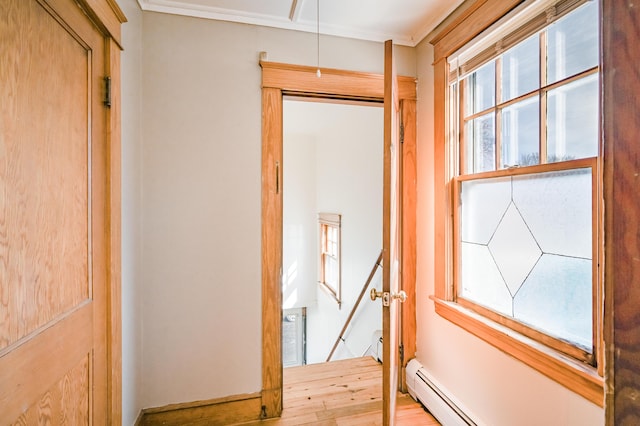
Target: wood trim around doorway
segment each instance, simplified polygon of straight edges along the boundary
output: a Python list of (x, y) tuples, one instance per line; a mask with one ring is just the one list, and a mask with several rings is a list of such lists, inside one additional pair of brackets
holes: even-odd
[(108, 206), (109, 270), (109, 289), (107, 297), (109, 319), (107, 324), (108, 346), (107, 354), (109, 370), (107, 404), (110, 417), (109, 424), (118, 425), (122, 423), (122, 320), (121, 307), (122, 303), (121, 258), (121, 189), (122, 185), (121, 176), (121, 96), (119, 88), (121, 87), (121, 49), (116, 40), (110, 39), (107, 46), (107, 65), (113, 90), (111, 102), (111, 108), (107, 109), (108, 131), (107, 135), (108, 153), (108, 194), (109, 202)]
[[(317, 78), (315, 67), (293, 65), (261, 61), (262, 73), (262, 268), (262, 418), (280, 417), (282, 410), (282, 387), (281, 315), (282, 215), (282, 101), (283, 95), (293, 95), (346, 100), (360, 100), (382, 102), (384, 95), (384, 77), (380, 74), (358, 72), (321, 68), (322, 78)], [(398, 77), (400, 100), (416, 101), (416, 79), (411, 77)], [(416, 302), (414, 296), (404, 303), (402, 321), (406, 324), (415, 324)], [(410, 205), (403, 205), (403, 220), (415, 224), (415, 196), (403, 197)], [(404, 183), (403, 194), (416, 194), (416, 179), (407, 179)], [(409, 256), (403, 264), (404, 269), (415, 271), (415, 256)], [(413, 349), (405, 348), (405, 361), (414, 356), (415, 346), (410, 345)], [(415, 288), (415, 274), (408, 274), (412, 283), (403, 283), (404, 288)], [(414, 121), (410, 124), (414, 131), (405, 132), (405, 144), (407, 134), (415, 136), (415, 113), (410, 115)], [(415, 246), (408, 251), (415, 254)], [(406, 240), (415, 243), (415, 237)], [(415, 139), (410, 145), (415, 148)]]
[[(106, 212), (104, 235), (107, 253), (107, 279), (104, 290), (106, 299), (105, 318), (93, 318), (106, 332), (106, 368), (105, 372), (107, 388), (105, 392), (106, 422), (111, 425), (121, 425), (122, 421), (122, 325), (121, 302), (122, 295), (121, 268), (122, 264), (121, 253), (121, 132), (122, 127), (121, 66), (122, 39), (121, 25), (127, 22), (126, 16), (115, 0), (75, 0), (76, 4), (98, 29), (104, 38), (105, 47), (104, 54), (104, 75), (110, 78), (110, 105), (105, 108), (105, 131), (106, 153), (105, 174), (106, 180), (105, 193), (99, 195), (105, 198)], [(60, 0), (37, 0), (42, 4), (59, 11), (66, 7)]]

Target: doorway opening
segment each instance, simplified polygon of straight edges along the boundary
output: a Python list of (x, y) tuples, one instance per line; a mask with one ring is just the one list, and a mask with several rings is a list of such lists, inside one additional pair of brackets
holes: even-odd
[[(385, 42), (385, 75), (332, 69), (322, 69), (322, 78), (317, 78), (315, 67), (274, 63), (261, 61), (262, 73), (262, 320), (262, 376), (261, 409), (263, 418), (277, 417), (282, 413), (283, 393), (282, 332), (282, 275), (283, 195), (282, 191), (283, 151), (283, 98), (287, 96), (304, 96), (327, 100), (384, 102), (384, 145), (383, 234), (383, 262), (393, 267), (383, 269), (384, 292), (377, 292), (374, 296), (382, 298), (383, 334), (388, 336), (383, 339), (383, 417), (388, 424), (395, 409), (395, 395), (398, 383), (397, 375), (415, 352), (415, 166), (416, 80), (411, 77), (397, 77), (394, 71), (392, 42)], [(399, 310), (396, 299), (399, 281), (409, 298)], [(389, 249), (393, 240), (395, 249), (401, 243), (404, 255), (401, 259)], [(402, 195), (396, 198), (393, 189), (402, 180)], [(398, 217), (392, 223), (390, 212), (402, 211), (402, 218)], [(401, 339), (396, 328), (400, 315), (402, 319)], [(404, 136), (403, 143), (397, 140), (401, 129)], [(395, 236), (400, 234), (408, 236), (400, 241)], [(397, 279), (400, 269), (404, 272), (402, 280)], [(405, 346), (401, 349), (398, 345), (398, 339)]]
[[(285, 97), (283, 101), (283, 216), (282, 297), (283, 319), (283, 367), (368, 356), (381, 359), (379, 340), (382, 332), (382, 313), (379, 305), (358, 297), (364, 287), (382, 289), (382, 272), (376, 267), (371, 280), (367, 280), (382, 248), (383, 110), (381, 102), (330, 102), (300, 97)], [(292, 315), (301, 308), (305, 310), (305, 319)]]

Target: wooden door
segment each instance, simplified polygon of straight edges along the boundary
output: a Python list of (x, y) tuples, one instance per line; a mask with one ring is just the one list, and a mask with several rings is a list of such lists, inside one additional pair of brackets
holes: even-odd
[(109, 285), (107, 182), (106, 108), (103, 104), (106, 40), (73, 0), (1, 0), (0, 5), (0, 417), (2, 424), (118, 424), (120, 419), (109, 419), (108, 404), (109, 361), (107, 357), (107, 301)]
[(394, 425), (396, 395), (398, 387), (399, 361), (399, 313), (400, 273), (400, 180), (401, 150), (399, 144), (399, 109), (398, 84), (395, 70), (392, 41), (385, 41), (384, 96), (384, 160), (383, 207), (383, 296), (382, 311), (383, 313), (383, 425)]

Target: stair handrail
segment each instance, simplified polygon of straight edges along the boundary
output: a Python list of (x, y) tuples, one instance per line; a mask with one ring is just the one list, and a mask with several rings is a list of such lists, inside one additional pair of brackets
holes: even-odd
[(360, 293), (357, 300), (344, 324), (344, 325), (329, 354), (326, 360), (326, 363), (330, 361), (340, 341), (344, 341), (343, 337), (364, 295), (375, 274), (378, 267), (382, 267), (382, 262), (383, 252), (382, 249)]

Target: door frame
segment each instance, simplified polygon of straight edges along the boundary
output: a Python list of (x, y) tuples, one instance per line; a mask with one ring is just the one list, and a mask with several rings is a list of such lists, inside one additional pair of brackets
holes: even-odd
[(78, 2), (104, 35), (106, 47), (105, 52), (105, 93), (108, 89), (109, 103), (105, 102), (106, 126), (106, 150), (107, 162), (105, 171), (106, 175), (106, 226), (105, 233), (108, 262), (106, 288), (107, 306), (105, 324), (101, 324), (107, 331), (106, 351), (107, 361), (107, 424), (122, 425), (122, 289), (121, 270), (122, 266), (121, 211), (122, 200), (121, 193), (121, 152), (122, 148), (121, 135), (122, 126), (121, 67), (122, 38), (121, 25), (127, 22), (125, 14), (114, 0), (79, 0)]
[[(107, 404), (107, 424), (121, 425), (122, 421), (122, 317), (121, 310), (122, 292), (121, 269), (122, 265), (121, 250), (121, 136), (122, 125), (121, 68), (122, 36), (121, 25), (127, 22), (125, 14), (115, 0), (75, 0), (105, 37), (105, 92), (109, 91), (108, 105), (105, 95), (106, 152), (107, 162), (105, 166), (106, 182), (105, 236), (107, 249), (106, 312), (105, 323), (99, 326), (106, 328), (107, 336), (106, 346)], [(38, 0), (36, 1), (57, 4), (60, 0)]]
[[(282, 292), (281, 285), (282, 263), (282, 239), (283, 99), (285, 95), (316, 97), (322, 99), (375, 101), (380, 102), (384, 101), (384, 76), (380, 74), (321, 68), (322, 77), (318, 79), (315, 67), (260, 61), (262, 72), (262, 202), (261, 225), (262, 295), (262, 418), (278, 417), (282, 414), (283, 388), (281, 319), (282, 315)], [(402, 269), (404, 278), (401, 285), (409, 297), (402, 309), (402, 334), (404, 349), (402, 368), (415, 353), (416, 302), (415, 291), (416, 250), (415, 244), (416, 188), (416, 79), (411, 77), (398, 77), (398, 94), (403, 110), (407, 110), (403, 144), (402, 234), (403, 248)]]

